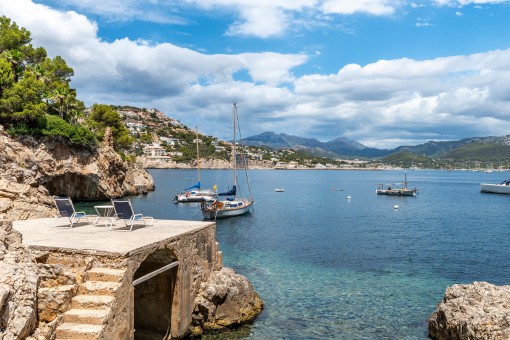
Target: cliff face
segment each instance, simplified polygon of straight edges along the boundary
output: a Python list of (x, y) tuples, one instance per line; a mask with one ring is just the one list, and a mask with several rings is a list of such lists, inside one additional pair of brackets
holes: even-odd
[(30, 137), (26, 137), (19, 140), (11, 138), (0, 126), (0, 218), (19, 219), (50, 216), (47, 208), (53, 204), (49, 195), (66, 195), (74, 199), (89, 200), (97, 200), (115, 198), (138, 193), (137, 186), (143, 187), (145, 191), (154, 189), (154, 184), (149, 174), (144, 169), (133, 169), (128, 166), (113, 149), (111, 143), (111, 138), (106, 138), (102, 146), (96, 151), (72, 148), (65, 144), (47, 140), (42, 142)]

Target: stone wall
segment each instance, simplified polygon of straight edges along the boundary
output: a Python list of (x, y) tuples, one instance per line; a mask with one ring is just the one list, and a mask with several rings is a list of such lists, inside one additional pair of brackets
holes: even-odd
[[(167, 243), (158, 245), (157, 253), (160, 254), (159, 261), (161, 265), (168, 264), (174, 261), (179, 261), (179, 265), (176, 273), (176, 289), (173, 295), (175, 309), (172, 313), (171, 321), (172, 336), (176, 337), (190, 333), (190, 329), (195, 300), (203, 284), (209, 281), (212, 274), (222, 268), (221, 257), (221, 253), (216, 242), (216, 235), (215, 224), (210, 227), (172, 239)], [(133, 278), (140, 267), (151, 255), (155, 253), (154, 249), (146, 249), (131, 257), (130, 258), (130, 271)]]

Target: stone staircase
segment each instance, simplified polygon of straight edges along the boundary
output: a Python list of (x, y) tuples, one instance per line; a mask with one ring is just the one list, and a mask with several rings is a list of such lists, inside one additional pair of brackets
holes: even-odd
[(64, 313), (63, 323), (58, 326), (56, 330), (56, 339), (98, 339), (101, 334), (104, 324), (111, 311), (111, 306), (115, 299), (115, 293), (120, 286), (125, 272), (125, 270), (98, 267), (90, 269), (87, 273), (88, 280), (79, 285), (77, 295), (72, 298), (72, 304), (70, 309)]

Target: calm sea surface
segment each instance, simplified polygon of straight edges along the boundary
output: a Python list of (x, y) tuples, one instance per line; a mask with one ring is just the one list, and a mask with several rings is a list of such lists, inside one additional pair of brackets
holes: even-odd
[[(223, 264), (248, 277), (265, 303), (265, 310), (253, 324), (221, 337), (228, 338), (279, 339), (427, 339), (427, 319), (442, 298), (447, 285), (485, 281), (499, 285), (510, 284), (510, 227), (509, 218), (510, 196), (479, 193), (480, 182), (498, 183), (510, 176), (507, 172), (491, 173), (459, 171), (407, 171), (409, 186), (418, 188), (418, 197), (390, 197), (375, 195), (376, 184), (401, 182), (404, 171), (297, 171), (253, 170), (249, 174), (256, 203), (253, 214), (217, 221), (217, 239), (223, 252)], [(156, 190), (145, 197), (132, 197), (135, 210), (156, 218), (198, 220), (202, 218), (198, 204), (172, 204), (173, 196), (185, 186), (193, 184), (196, 170), (149, 170), (156, 183)], [(221, 171), (202, 171), (202, 187), (210, 187), (216, 183)], [(274, 192), (279, 187), (286, 188), (284, 193)]]

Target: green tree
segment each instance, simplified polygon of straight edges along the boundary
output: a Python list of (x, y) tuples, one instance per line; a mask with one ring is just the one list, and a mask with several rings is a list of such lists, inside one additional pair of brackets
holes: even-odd
[(4, 89), (0, 98), (0, 123), (4, 122), (10, 125), (17, 124), (26, 125), (35, 128), (41, 124), (44, 119), (46, 106), (42, 99), (42, 95), (44, 91), (44, 87), (42, 83), (36, 80), (33, 75), (27, 75), (10, 87)]
[(93, 104), (90, 114), (87, 120), (87, 124), (98, 136), (99, 140), (103, 140), (106, 127), (111, 127), (114, 147), (117, 152), (122, 152), (130, 149), (134, 140), (127, 129), (123, 124), (120, 116), (117, 111), (114, 110), (112, 106), (101, 104)]
[(4, 90), (11, 87), (14, 82), (14, 78), (10, 64), (4, 58), (0, 57), (0, 97), (1, 97)]
[(15, 23), (11, 23), (10, 19), (4, 16), (0, 17), (0, 53), (6, 51), (18, 49), (20, 47), (29, 44), (31, 41), (30, 32), (23, 28), (19, 28)]
[(31, 40), (30, 32), (20, 27), (3, 15), (0, 19), (0, 123), (17, 131), (16, 125), (24, 126), (21, 130), (36, 133), (44, 123), (45, 113), (58, 115), (66, 121), (75, 124), (84, 111), (84, 104), (77, 99), (76, 90), (70, 87), (70, 79), (74, 74), (73, 69), (67, 65), (64, 59), (59, 56), (52, 59), (47, 57), (46, 50), (42, 47), (35, 48), (30, 44)]

